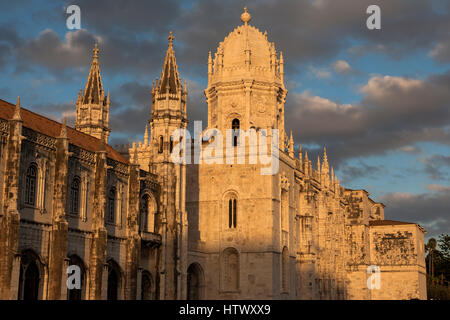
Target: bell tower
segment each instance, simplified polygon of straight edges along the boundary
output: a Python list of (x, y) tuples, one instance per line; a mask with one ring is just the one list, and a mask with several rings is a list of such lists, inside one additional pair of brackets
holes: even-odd
[(106, 97), (104, 94), (100, 71), (98, 57), (99, 50), (96, 42), (93, 52), (93, 59), (84, 92), (79, 92), (76, 104), (76, 120), (75, 129), (82, 132), (90, 135), (99, 139), (103, 139), (107, 144), (110, 131), (109, 124), (109, 111), (110, 101), (109, 92)]
[(140, 141), (137, 146), (135, 142), (129, 152), (132, 161), (139, 164), (141, 169), (157, 175), (160, 188), (158, 200), (158, 209), (159, 213), (155, 221), (155, 232), (164, 236), (158, 263), (159, 281), (158, 295), (160, 299), (180, 299), (185, 293), (186, 274), (187, 236), (186, 232), (187, 220), (185, 207), (186, 175), (186, 164), (177, 164), (172, 162), (171, 153), (177, 141), (171, 141), (171, 134), (178, 129), (185, 129), (188, 123), (186, 111), (187, 92), (186, 83), (182, 85), (178, 71), (173, 44), (174, 37), (171, 31), (168, 40), (168, 46), (160, 78), (155, 81), (152, 88), (152, 105), (149, 123), (145, 130), (144, 141)]
[(240, 18), (243, 24), (234, 29), (219, 45), (214, 59), (209, 52), (208, 65), (208, 85), (205, 91), (208, 105), (208, 128), (217, 128), (222, 132), (228, 129), (278, 129), (280, 138), (285, 139), (284, 118), (284, 105), (287, 92), (284, 83), (284, 62), (282, 53), (277, 54), (274, 43), (268, 41), (267, 32), (262, 33), (255, 27), (250, 25), (251, 16), (246, 7)]
[(154, 164), (164, 162), (169, 162), (173, 144), (170, 138), (175, 129), (185, 129), (188, 123), (186, 111), (187, 92), (186, 83), (183, 88), (178, 71), (173, 44), (174, 37), (171, 31), (168, 40), (168, 47), (160, 78), (153, 83), (152, 92), (152, 108), (149, 122), (151, 135), (150, 140), (153, 151), (152, 161)]

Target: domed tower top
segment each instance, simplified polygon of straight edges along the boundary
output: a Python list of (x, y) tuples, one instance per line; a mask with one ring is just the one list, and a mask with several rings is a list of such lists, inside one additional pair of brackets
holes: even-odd
[(244, 78), (276, 83), (284, 87), (283, 82), (283, 64), (281, 56), (277, 58), (277, 54), (274, 43), (268, 41), (267, 32), (263, 33), (255, 27), (248, 24), (252, 18), (246, 7), (240, 17), (243, 24), (234, 29), (219, 45), (214, 58), (211, 57), (208, 62), (209, 85), (217, 81), (232, 81), (239, 80)]
[(246, 7), (240, 17), (242, 24), (229, 33), (219, 45), (214, 56), (209, 52), (208, 61), (208, 85), (205, 91), (208, 105), (208, 128), (216, 128), (220, 130), (225, 130), (235, 128), (246, 130), (250, 128), (271, 128), (280, 130), (280, 136), (284, 140), (284, 105), (287, 91), (284, 85), (284, 62), (282, 53), (277, 54), (274, 43), (268, 41), (267, 32), (262, 32), (255, 27), (249, 24), (252, 18)]

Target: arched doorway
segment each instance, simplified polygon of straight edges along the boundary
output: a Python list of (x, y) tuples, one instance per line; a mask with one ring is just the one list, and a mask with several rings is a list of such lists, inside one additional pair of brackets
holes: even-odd
[(203, 270), (198, 263), (194, 263), (189, 266), (187, 273), (187, 299), (192, 300), (199, 300), (203, 298), (203, 294), (204, 280)]
[(77, 301), (79, 300), (83, 300), (83, 299), (85, 295), (85, 278), (86, 280), (85, 271), (85, 266), (83, 261), (77, 255), (73, 255), (69, 258), (70, 260), (69, 265), (75, 265), (79, 267), (80, 269), (80, 287), (79, 289), (73, 288), (75, 289), (68, 289), (67, 298), (69, 300), (73, 300)]
[(28, 251), (22, 255), (19, 279), (19, 287), (18, 300), (38, 300), (39, 296), (40, 275), (40, 271), (38, 265), (39, 261), (37, 256), (34, 252)]
[(107, 296), (107, 300), (118, 300), (119, 298), (120, 283), (121, 275), (120, 268), (117, 264), (117, 263), (112, 260), (111, 259), (108, 263), (108, 275)]
[(146, 271), (142, 273), (141, 294), (141, 300), (153, 300), (153, 282), (152, 277), (150, 273)]

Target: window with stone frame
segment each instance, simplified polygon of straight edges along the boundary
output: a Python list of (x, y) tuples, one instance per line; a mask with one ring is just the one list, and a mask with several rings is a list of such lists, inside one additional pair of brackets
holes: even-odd
[(36, 198), (37, 174), (37, 167), (35, 164), (31, 164), (28, 168), (26, 173), (25, 186), (25, 198), (24, 200), (25, 204), (34, 206), (36, 202)]
[(240, 123), (239, 119), (233, 119), (232, 121), (232, 125), (233, 145), (234, 147), (238, 146), (239, 131), (240, 127)]
[(231, 228), (236, 228), (237, 226), (237, 200), (235, 197), (231, 197), (228, 201), (228, 226), (231, 230)]
[(113, 186), (113, 188), (111, 188), (108, 194), (107, 211), (107, 221), (110, 223), (115, 223), (116, 203), (116, 190)]
[(74, 177), (70, 186), (70, 213), (74, 215), (79, 215), (80, 211), (80, 178), (78, 177)]
[(159, 139), (158, 153), (163, 153), (163, 147), (164, 139), (162, 135), (159, 138)]

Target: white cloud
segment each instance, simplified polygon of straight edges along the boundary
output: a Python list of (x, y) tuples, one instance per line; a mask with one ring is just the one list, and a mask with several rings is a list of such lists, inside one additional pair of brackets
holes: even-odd
[(311, 66), (309, 68), (311, 73), (312, 73), (315, 78), (322, 79), (327, 79), (331, 78), (331, 72), (325, 69), (316, 68)]
[(332, 66), (335, 72), (339, 74), (347, 74), (352, 72), (353, 70), (352, 68), (346, 61), (342, 60), (338, 60), (332, 64)]

